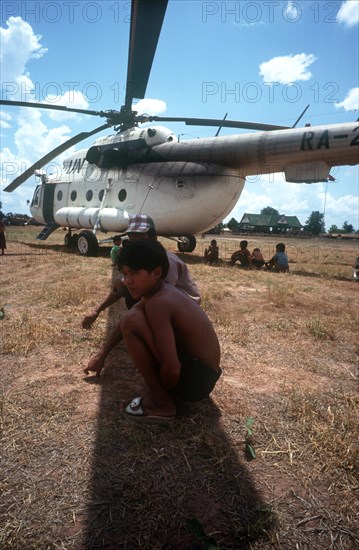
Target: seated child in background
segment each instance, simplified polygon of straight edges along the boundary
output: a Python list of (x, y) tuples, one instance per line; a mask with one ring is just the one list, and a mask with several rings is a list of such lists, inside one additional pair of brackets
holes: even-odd
[(204, 256), (205, 263), (207, 263), (211, 265), (219, 260), (219, 248), (215, 239), (212, 239), (209, 247), (205, 249)]
[(122, 240), (121, 238), (122, 237), (117, 235), (113, 237), (113, 245), (110, 252), (112, 266), (116, 266), (117, 264), (117, 256), (120, 249)]
[(289, 271), (289, 263), (287, 254), (285, 252), (285, 243), (278, 243), (276, 246), (276, 253), (269, 261), (265, 263), (267, 269), (272, 269), (277, 272), (285, 272)]
[(245, 267), (245, 268), (250, 266), (252, 260), (252, 256), (247, 248), (248, 244), (248, 241), (244, 240), (240, 242), (240, 250), (236, 251), (232, 254), (231, 259), (229, 263), (233, 267), (237, 261), (239, 261), (241, 265), (241, 267)]
[(252, 254), (252, 264), (258, 269), (260, 269), (265, 263), (264, 257), (263, 256), (259, 248), (254, 248)]
[(201, 307), (184, 293), (164, 281), (169, 268), (169, 264), (166, 252), (160, 243), (149, 240), (143, 240), (130, 243), (119, 252), (118, 265), (123, 274), (123, 281), (133, 298), (141, 300), (121, 319), (121, 330), (130, 355), (136, 367), (142, 375), (147, 386), (147, 393), (142, 397), (135, 397), (125, 410), (125, 415), (130, 419), (141, 422), (154, 422), (165, 423), (173, 421), (176, 413), (176, 404), (179, 400), (186, 401), (198, 401), (208, 398), (221, 374), (220, 364), (220, 347), (213, 325)]

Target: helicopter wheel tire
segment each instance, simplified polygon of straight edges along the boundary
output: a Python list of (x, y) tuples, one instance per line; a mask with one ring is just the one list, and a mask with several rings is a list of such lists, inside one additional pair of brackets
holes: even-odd
[(96, 236), (90, 231), (83, 231), (78, 235), (77, 242), (77, 247), (81, 255), (92, 257), (97, 256), (98, 252), (98, 242)]
[(70, 246), (75, 247), (77, 247), (79, 236), (77, 233), (74, 233), (71, 237), (70, 242)]
[(69, 235), (68, 232), (65, 236), (64, 241), (65, 246), (68, 247), (77, 247), (77, 246), (79, 235), (75, 233), (71, 235)]
[(193, 251), (196, 247), (196, 238), (192, 235), (182, 236), (182, 240), (177, 243), (178, 250), (181, 252), (193, 252)]

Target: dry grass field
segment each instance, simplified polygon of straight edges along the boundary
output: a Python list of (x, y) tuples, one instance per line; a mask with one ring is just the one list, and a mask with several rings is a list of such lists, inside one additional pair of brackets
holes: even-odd
[[(359, 254), (358, 242), (285, 239), (290, 260), (290, 274), (281, 274), (202, 264), (202, 253), (210, 238), (200, 240), (194, 254), (183, 256), (202, 292), (203, 307), (215, 325), (221, 343), (223, 375), (209, 401), (183, 405), (173, 426), (136, 425), (123, 419), (122, 408), (144, 387), (122, 343), (110, 354), (102, 378), (86, 377), (82, 370), (124, 310), (118, 303), (102, 314), (89, 332), (81, 328), (81, 320), (106, 294), (117, 274), (110, 265), (108, 245), (97, 258), (84, 258), (62, 246), (64, 233), (57, 231), (44, 243), (32, 240), (38, 228), (7, 228), (7, 255), (1, 259), (1, 305), (6, 315), (0, 320), (1, 348), (0, 416), (0, 549), (5, 550), (65, 550), (114, 549), (168, 550), (219, 549), (344, 550), (359, 548), (359, 493), (358, 298), (359, 284), (352, 280), (352, 265)], [(249, 249), (259, 245), (267, 259), (273, 254), (276, 240), (269, 238), (249, 238)], [(233, 238), (219, 238), (221, 259), (228, 259), (239, 243)], [(175, 250), (175, 242), (164, 240), (165, 247)]]

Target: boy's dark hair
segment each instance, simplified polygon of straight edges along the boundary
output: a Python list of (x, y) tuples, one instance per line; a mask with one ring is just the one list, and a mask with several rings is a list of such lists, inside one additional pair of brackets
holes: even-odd
[(150, 228), (147, 232), (147, 234), (148, 238), (153, 239), (157, 237), (157, 234), (155, 229), (154, 228)]
[(118, 242), (120, 242), (121, 244), (122, 238), (120, 235), (115, 235), (112, 239), (113, 243)]
[(161, 267), (161, 278), (165, 279), (168, 273), (169, 267), (169, 263), (166, 250), (164, 248), (158, 241), (153, 241), (148, 239), (141, 240), (130, 242), (119, 252), (117, 259), (117, 265), (120, 270), (125, 266), (129, 267), (130, 269), (137, 270), (144, 269), (149, 272), (153, 271), (157, 267)]
[(248, 241), (247, 240), (244, 240), (240, 241), (240, 247), (243, 248), (247, 248), (248, 244)]
[(285, 250), (285, 244), (283, 243), (278, 243), (276, 246), (276, 250), (279, 252), (284, 252)]

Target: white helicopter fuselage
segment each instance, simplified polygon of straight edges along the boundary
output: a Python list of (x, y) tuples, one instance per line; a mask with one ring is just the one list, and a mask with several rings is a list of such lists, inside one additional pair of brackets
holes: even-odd
[[(38, 187), (31, 207), (31, 212), (34, 218), (41, 223), (48, 223), (52, 218), (59, 226), (90, 229), (96, 228), (104, 232), (121, 232), (126, 230), (129, 218), (133, 213), (140, 212), (147, 213), (155, 220), (158, 233), (165, 236), (170, 236), (199, 233), (214, 226), (229, 213), (240, 196), (245, 180), (233, 170), (221, 166), (179, 162), (165, 162), (160, 164), (134, 164), (125, 169), (95, 169), (90, 166), (84, 166), (84, 175), (80, 172), (60, 181), (43, 185)], [(46, 215), (45, 204), (47, 191), (52, 198), (53, 210)], [(42, 201), (35, 197), (42, 191)]]
[(125, 232), (130, 216), (134, 213), (144, 212), (154, 218), (158, 233), (165, 236), (192, 235), (203, 232), (216, 225), (233, 209), (241, 194), (247, 175), (283, 172), (287, 181), (309, 183), (327, 180), (332, 166), (358, 164), (359, 127), (358, 122), (326, 126), (310, 127), (207, 138), (178, 142), (175, 135), (168, 129), (158, 126), (142, 129), (136, 128), (97, 140), (92, 147), (75, 153), (64, 162), (60, 176), (37, 187), (31, 206), (31, 212), (34, 218), (41, 223), (55, 222), (58, 226), (117, 232)]
[(113, 151), (122, 145), (130, 143), (135, 144), (132, 155), (146, 155), (158, 145), (173, 142), (176, 138), (170, 130), (157, 126), (150, 129), (152, 135), (148, 136), (148, 130), (135, 129), (97, 140), (91, 148), (76, 152), (65, 160), (59, 176), (52, 180), (46, 180), (36, 188), (31, 205), (32, 216), (39, 222), (44, 224), (54, 222), (60, 226), (73, 228), (94, 229), (105, 232), (122, 232), (126, 230), (129, 218), (132, 214), (142, 212), (149, 214), (155, 220), (158, 233), (165, 236), (175, 236), (199, 233), (216, 225), (229, 213), (240, 196), (246, 179), (236, 169), (212, 163), (173, 161), (148, 162), (144, 159), (141, 163), (125, 162), (122, 166), (109, 167), (101, 166), (101, 162), (88, 162), (89, 152), (96, 158), (96, 150)]

